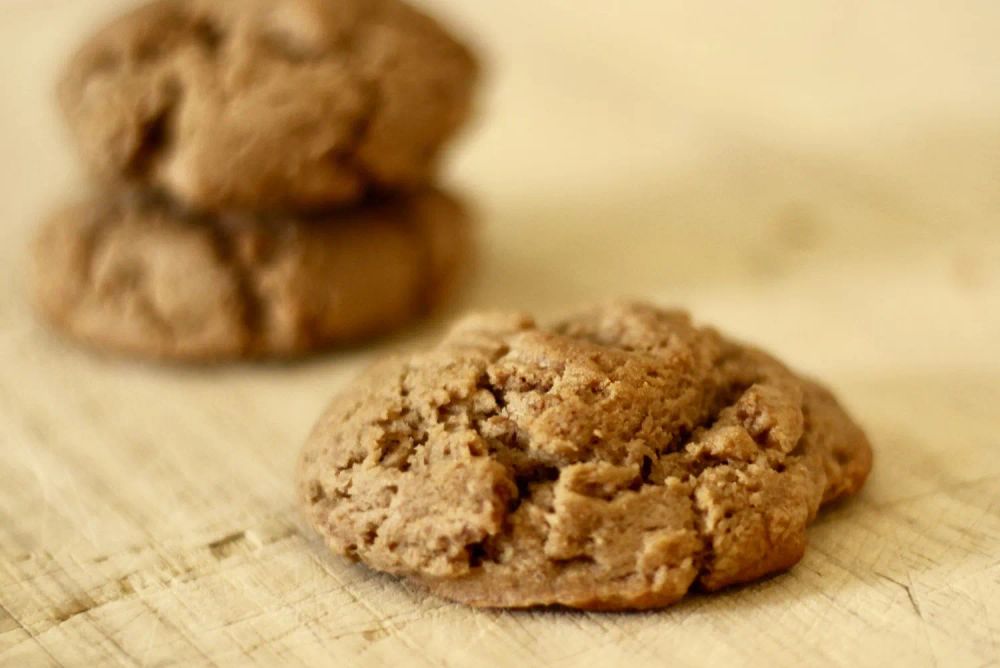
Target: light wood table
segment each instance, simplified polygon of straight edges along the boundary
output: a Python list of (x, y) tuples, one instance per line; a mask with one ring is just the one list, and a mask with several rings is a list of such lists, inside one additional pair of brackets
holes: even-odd
[(81, 189), (82, 180), (48, 96), (60, 61), (91, 26), (123, 3), (98, 0), (0, 0), (0, 665), (77, 665), (543, 666), (743, 665), (986, 666), (1000, 659), (1000, 39), (1000, 3), (762, 1), (758, 3), (438, 1), (433, 6), (478, 39), (493, 63), (479, 121), (453, 156), (447, 178), (478, 204), (484, 252), (477, 276), (450, 315), (471, 307), (525, 308), (544, 318), (602, 296), (629, 294), (690, 308), (698, 318), (762, 345), (832, 385), (869, 432), (876, 449), (876, 469), (861, 496), (821, 515), (805, 559), (789, 574), (647, 614), (477, 611), (438, 600), (328, 556), (303, 527), (292, 498), (292, 467), (299, 445), (328, 398), (380, 352), (418, 344), (439, 332), (447, 315), (406, 335), (302, 363), (205, 369), (160, 367), (94, 356), (50, 335), (33, 320), (24, 299), (25, 246), (41, 214)]

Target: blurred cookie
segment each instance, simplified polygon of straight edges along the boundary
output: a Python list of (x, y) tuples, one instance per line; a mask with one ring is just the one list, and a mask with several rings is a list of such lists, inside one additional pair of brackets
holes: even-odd
[(477, 67), (472, 55), (436, 22), (398, 0), (157, 0), (116, 20), (92, 37), (73, 58), (59, 86), (61, 105), (86, 164), (100, 177), (162, 189), (195, 209), (314, 210), (358, 201), (367, 190), (412, 189), (429, 181), (442, 147), (467, 118)]
[(824, 388), (799, 377), (769, 355), (693, 325), (685, 313), (622, 302), (583, 312), (547, 328), (520, 314), (468, 318), (430, 351), (379, 363), (335, 399), (309, 438), (300, 460), (299, 493), (311, 523), (333, 550), (383, 571), (404, 575), (442, 596), (473, 605), (515, 607), (556, 604), (593, 609), (647, 608), (671, 604), (697, 584), (710, 591), (788, 568), (800, 559), (806, 547), (806, 528), (821, 505), (858, 491), (870, 470), (871, 452), (866, 437)]
[(318, 218), (196, 217), (180, 213), (162, 202), (136, 198), (89, 201), (69, 208), (52, 217), (42, 229), (35, 246), (35, 287), (37, 307), (55, 327), (96, 347), (150, 357), (192, 360), (297, 355), (386, 333), (427, 312), (444, 298), (471, 251), (470, 226), (460, 205), (437, 191), (427, 191)]

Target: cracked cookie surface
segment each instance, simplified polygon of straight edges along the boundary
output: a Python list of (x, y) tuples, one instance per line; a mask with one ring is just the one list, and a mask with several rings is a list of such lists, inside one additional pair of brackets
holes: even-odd
[(473, 316), (459, 323), (440, 344), (426, 352), (380, 362), (332, 402), (305, 445), (299, 464), (299, 493), (309, 519), (333, 551), (360, 560), (378, 570), (403, 575), (442, 596), (477, 606), (519, 607), (551, 604), (594, 609), (648, 608), (671, 604), (696, 585), (710, 591), (788, 568), (802, 558), (806, 528), (822, 505), (858, 491), (871, 468), (871, 451), (865, 436), (824, 388), (799, 377), (764, 352), (729, 341), (710, 328), (695, 327), (686, 314), (639, 303), (616, 303), (588, 310), (547, 328), (522, 315)]
[(34, 287), (36, 307), (55, 327), (96, 347), (150, 357), (190, 360), (293, 356), (385, 333), (429, 311), (444, 299), (468, 262), (472, 247), (470, 226), (461, 205), (441, 192), (430, 190), (313, 218), (298, 217), (200, 216), (182, 213), (163, 200), (135, 196), (87, 201), (58, 212), (42, 227), (34, 247)]
[(123, 181), (164, 190), (193, 208), (286, 211), (314, 210), (357, 202), (368, 190), (413, 189), (429, 181), (441, 149), (467, 118), (478, 68), (472, 55), (435, 21), (398, 0), (157, 0), (112, 22), (84, 44), (68, 66), (59, 86), (60, 103), (84, 160), (95, 174), (107, 181)]

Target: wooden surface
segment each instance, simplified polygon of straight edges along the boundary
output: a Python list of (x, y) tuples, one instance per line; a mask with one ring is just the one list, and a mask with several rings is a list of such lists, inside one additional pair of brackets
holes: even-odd
[(480, 121), (454, 156), (448, 178), (476, 201), (483, 222), (481, 270), (454, 310), (484, 306), (527, 308), (545, 317), (600, 296), (627, 293), (679, 305), (827, 380), (869, 431), (876, 448), (876, 467), (863, 495), (821, 516), (805, 559), (789, 574), (650, 614), (475, 611), (431, 598), (328, 556), (303, 528), (292, 501), (292, 466), (299, 445), (329, 397), (378, 352), (417, 344), (441, 329), (441, 319), (405, 336), (295, 365), (194, 369), (158, 367), (92, 356), (50, 336), (33, 320), (24, 300), (25, 245), (40, 214), (82, 187), (48, 94), (58, 65), (81, 34), (123, 2), (91, 0), (1, 0), (0, 5), (0, 505), (0, 665), (80, 665), (583, 666), (742, 665), (995, 666), (1000, 653), (1000, 45), (1000, 3), (768, 1), (759, 3), (436, 1), (437, 9), (478, 38), (493, 63)]

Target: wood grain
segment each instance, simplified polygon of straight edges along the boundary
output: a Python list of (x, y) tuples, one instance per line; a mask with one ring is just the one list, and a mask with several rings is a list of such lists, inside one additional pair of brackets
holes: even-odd
[(379, 352), (418, 344), (439, 330), (447, 316), (403, 336), (303, 363), (202, 369), (154, 366), (91, 355), (49, 335), (34, 321), (25, 302), (24, 251), (39, 215), (83, 186), (49, 96), (58, 65), (89, 27), (127, 2), (107, 0), (7, 1), (0, 12), (0, 220), (0, 591), (0, 666), (217, 665), (467, 666), (746, 665), (987, 666), (1000, 659), (1000, 80), (999, 3), (831, 3), (776, 0), (721, 8), (710, 2), (558, 3), (437, 0), (434, 7), (478, 37), (493, 64), (480, 122), (455, 157), (448, 178), (476, 201), (483, 222), (481, 270), (450, 315), (470, 307), (527, 308), (544, 317), (604, 295), (633, 294), (687, 307), (700, 318), (773, 350), (797, 366), (830, 382), (871, 434), (877, 466), (863, 495), (824, 514), (811, 532), (811, 549), (794, 571), (765, 581), (646, 614), (476, 611), (424, 596), (393, 580), (331, 558), (305, 531), (292, 501), (292, 467), (299, 445), (328, 398)]

